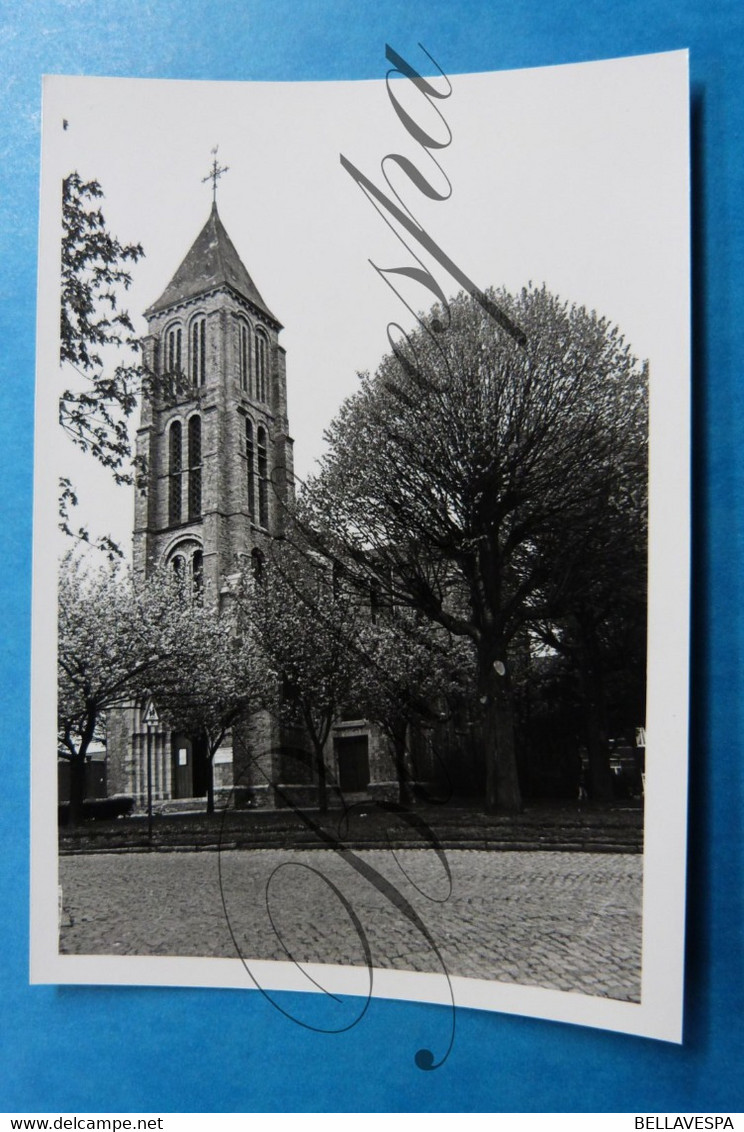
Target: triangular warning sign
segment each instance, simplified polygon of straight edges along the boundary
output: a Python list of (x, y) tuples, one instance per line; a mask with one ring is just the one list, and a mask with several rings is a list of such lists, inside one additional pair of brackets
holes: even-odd
[(143, 720), (146, 725), (157, 725), (159, 722), (159, 718), (155, 706), (154, 701), (150, 700), (148, 702), (146, 710), (144, 714)]

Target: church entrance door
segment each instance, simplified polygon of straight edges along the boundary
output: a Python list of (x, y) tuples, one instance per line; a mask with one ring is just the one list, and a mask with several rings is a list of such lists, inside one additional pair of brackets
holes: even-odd
[(184, 733), (175, 732), (172, 738), (173, 798), (205, 797), (207, 791), (207, 759), (206, 744), (203, 739), (195, 739)]
[(339, 786), (342, 791), (354, 793), (366, 790), (369, 784), (369, 764), (368, 739), (367, 735), (336, 738), (335, 747), (338, 762)]

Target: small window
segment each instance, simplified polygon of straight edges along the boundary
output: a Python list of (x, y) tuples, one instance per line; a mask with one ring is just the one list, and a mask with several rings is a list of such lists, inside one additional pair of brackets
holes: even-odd
[(174, 421), (169, 429), (168, 478), (169, 506), (168, 512), (170, 525), (181, 523), (182, 511), (181, 491), (182, 471), (182, 427), (180, 421)]
[(191, 376), (193, 384), (200, 387), (206, 383), (206, 318), (201, 317), (192, 322), (191, 333)]
[(251, 565), (253, 578), (256, 583), (260, 583), (263, 577), (264, 565), (264, 556), (262, 552), (259, 548), (254, 548), (251, 554)]
[(255, 395), (257, 400), (265, 403), (267, 400), (267, 341), (263, 334), (257, 333), (255, 336)]
[(246, 445), (247, 484), (248, 500), (248, 509), (250, 520), (254, 523), (256, 518), (255, 507), (255, 450), (253, 428), (252, 422), (247, 418), (245, 423)]
[(250, 396), (250, 331), (246, 323), (241, 321), (238, 325), (238, 343), (239, 365), (240, 382), (242, 390)]
[(186, 565), (184, 556), (180, 554), (176, 554), (171, 561), (171, 567), (175, 578), (179, 585), (183, 584), (185, 577), (186, 569)]
[(268, 466), (267, 437), (266, 430), (262, 427), (258, 427), (257, 434), (258, 478), (259, 501), (259, 525), (264, 528), (268, 528)]
[(167, 330), (166, 334), (165, 351), (165, 372), (171, 374), (181, 373), (182, 355), (182, 330), (180, 326), (173, 326)]
[(201, 418), (197, 415), (190, 418), (188, 424), (188, 516), (190, 520), (200, 518), (202, 511), (202, 460), (201, 437)]

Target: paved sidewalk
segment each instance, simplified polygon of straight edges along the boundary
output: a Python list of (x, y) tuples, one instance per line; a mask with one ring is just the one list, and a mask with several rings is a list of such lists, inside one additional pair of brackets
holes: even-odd
[(342, 893), (366, 933), (375, 967), (428, 971), (441, 969), (426, 938), (400, 907), (402, 897), (423, 921), (441, 952), (450, 974), (547, 987), (629, 1001), (640, 1001), (642, 856), (585, 853), (448, 851), (446, 857), (452, 876), (452, 892), (443, 865), (432, 850), (403, 850), (396, 853), (374, 850), (354, 853), (361, 866), (391, 883), (387, 894), (333, 851), (272, 850), (101, 854), (70, 856), (60, 860), (63, 909), (60, 949), (63, 953), (234, 957), (236, 952), (223, 909), (219, 875), (232, 930), (245, 958), (286, 960), (288, 952), (297, 961), (364, 965), (364, 952), (350, 915), (328, 881)]

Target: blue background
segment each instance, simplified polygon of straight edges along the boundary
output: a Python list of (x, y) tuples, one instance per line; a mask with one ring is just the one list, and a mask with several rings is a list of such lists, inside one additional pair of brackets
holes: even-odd
[[(0, 449), (3, 465), (2, 791), (2, 851), (0, 858), (3, 972), (0, 1011), (0, 1108), (10, 1111), (740, 1111), (742, 1103), (742, 737), (739, 656), (743, 625), (740, 588), (744, 322), (744, 4), (739, 0), (570, 0), (376, 0), (373, 4), (335, 0), (39, 0), (0, 7), (1, 154)], [(442, 1069), (427, 1073), (416, 1069), (412, 1056), (422, 1044), (441, 1049), (450, 1023), (444, 1008), (376, 1001), (358, 1027), (340, 1037), (315, 1035), (287, 1022), (257, 994), (183, 989), (28, 987), (28, 746), (33, 374), (41, 73), (248, 80), (381, 78), (386, 41), (409, 57), (420, 40), (449, 74), (563, 63), (690, 47), (691, 53), (693, 162), (694, 490), (693, 698), (685, 1043), (680, 1047), (570, 1026), (462, 1010), (453, 1052)]]

